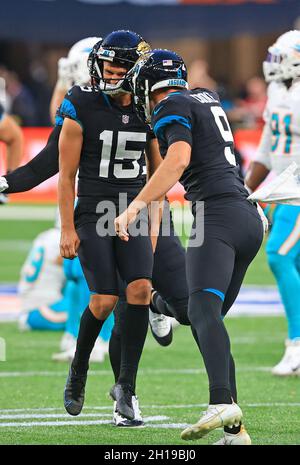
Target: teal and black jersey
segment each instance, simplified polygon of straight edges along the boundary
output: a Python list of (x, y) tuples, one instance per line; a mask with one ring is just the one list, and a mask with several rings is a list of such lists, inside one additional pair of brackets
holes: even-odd
[(161, 156), (165, 156), (170, 145), (178, 141), (184, 141), (191, 145), (191, 162), (184, 172), (180, 180), (186, 191), (186, 198), (191, 201), (202, 200), (216, 196), (231, 195), (237, 194), (238, 196), (246, 198), (248, 194), (240, 177), (233, 150), (234, 146), (232, 133), (225, 113), (220, 104), (218, 95), (214, 92), (199, 88), (192, 90), (182, 90), (170, 93), (167, 97), (158, 103), (152, 112), (152, 127), (160, 146)]
[(116, 200), (120, 192), (127, 193), (130, 198), (135, 197), (144, 184), (145, 160), (145, 149), (149, 132), (149, 128), (139, 120), (132, 105), (124, 107), (117, 105), (115, 101), (99, 90), (89, 87), (74, 86), (66, 95), (57, 113), (56, 120), (56, 125), (62, 125), (64, 118), (69, 118), (75, 121), (83, 128), (83, 142), (79, 167), (78, 197), (90, 197), (100, 199)]

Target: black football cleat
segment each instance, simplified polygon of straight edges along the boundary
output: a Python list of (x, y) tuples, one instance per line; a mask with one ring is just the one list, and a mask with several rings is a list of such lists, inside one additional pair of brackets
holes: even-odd
[(69, 414), (74, 416), (79, 415), (82, 409), (84, 402), (85, 387), (87, 378), (87, 373), (79, 375), (71, 365), (64, 392), (64, 406), (66, 410)]
[(123, 417), (127, 418), (129, 420), (135, 420), (135, 415), (134, 408), (132, 402), (132, 397), (134, 396), (134, 392), (132, 386), (128, 384), (120, 384), (116, 383), (110, 390), (110, 395), (116, 403), (115, 407), (115, 411), (119, 413)]

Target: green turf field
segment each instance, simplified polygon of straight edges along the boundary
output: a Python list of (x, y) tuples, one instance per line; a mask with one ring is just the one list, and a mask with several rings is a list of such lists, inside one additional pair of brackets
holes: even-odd
[[(1, 323), (0, 328), (0, 338), (6, 342), (7, 361), (0, 363), (0, 444), (170, 444), (186, 444), (180, 437), (180, 432), (186, 425), (196, 421), (207, 402), (207, 379), (204, 368), (188, 328), (182, 327), (175, 329), (173, 344), (167, 348), (161, 348), (149, 334), (140, 366), (137, 388), (143, 414), (148, 426), (141, 429), (117, 429), (111, 425), (112, 403), (107, 394), (113, 382), (113, 378), (108, 359), (102, 364), (91, 364), (87, 386), (86, 401), (82, 414), (75, 418), (65, 415), (62, 398), (68, 367), (66, 363), (51, 362), (51, 354), (58, 351), (61, 334), (48, 332), (32, 333), (19, 333), (15, 323)], [(270, 368), (279, 361), (283, 351), (283, 342), (286, 336), (286, 324), (284, 318), (278, 317), (228, 318), (227, 325), (231, 337), (233, 352), (236, 362), (240, 405), (244, 413), (246, 426), (255, 444), (300, 444), (300, 378), (279, 379), (270, 375)], [(21, 220), (2, 219), (0, 210), (0, 282), (17, 282), (19, 270), (29, 249), (31, 241), (39, 232), (52, 226), (52, 221)], [(250, 284), (270, 284), (274, 282), (266, 262), (263, 248), (249, 270), (245, 281)], [(220, 437), (222, 431), (216, 431), (196, 444), (211, 444)]]
[[(152, 337), (148, 336), (141, 362), (137, 386), (143, 414), (149, 424), (143, 429), (118, 429), (110, 424), (112, 404), (107, 395), (113, 381), (108, 359), (104, 364), (91, 364), (87, 386), (86, 401), (82, 414), (75, 419), (65, 414), (62, 402), (63, 390), (68, 368), (66, 363), (55, 363), (50, 360), (51, 354), (58, 349), (60, 334), (48, 333), (27, 333), (19, 334), (14, 323), (0, 325), (0, 331), (7, 343), (7, 362), (0, 362), (1, 395), (0, 430), (0, 444), (185, 444), (179, 437), (184, 425), (195, 422), (207, 401), (207, 380), (203, 367), (188, 328), (180, 327), (175, 330), (173, 344), (167, 348), (160, 348)], [(281, 318), (239, 318), (229, 319), (227, 324), (231, 337), (236, 363), (240, 405), (244, 413), (246, 426), (251, 435), (254, 444), (300, 444), (300, 391), (299, 378), (278, 379), (272, 376), (269, 371), (282, 355), (282, 342), (285, 336), (285, 321)], [(220, 437), (222, 431), (215, 431), (196, 444), (211, 444)]]

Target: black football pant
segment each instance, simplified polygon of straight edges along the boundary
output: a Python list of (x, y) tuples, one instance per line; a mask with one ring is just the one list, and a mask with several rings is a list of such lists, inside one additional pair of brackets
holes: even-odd
[(231, 403), (232, 398), (237, 399), (234, 365), (230, 350), (230, 343), (223, 319), (234, 302), (240, 289), (244, 276), (249, 265), (259, 250), (263, 237), (263, 226), (255, 206), (246, 200), (233, 198), (213, 200), (205, 203), (204, 216), (197, 215), (201, 210), (200, 205), (193, 204), (193, 213), (195, 218), (193, 228), (200, 235), (204, 232), (203, 245), (197, 245), (195, 237), (191, 237), (187, 253), (187, 277), (189, 289), (189, 306), (188, 315), (191, 322), (193, 333), (198, 341), (198, 345), (203, 357), (209, 379), (210, 403)]
[[(170, 221), (170, 233), (168, 237), (161, 234), (164, 229), (162, 224), (154, 257), (154, 263), (152, 277), (153, 288), (158, 292), (159, 304), (159, 311), (163, 314), (176, 318), (182, 325), (191, 325), (187, 315), (188, 307), (188, 289), (187, 285), (185, 261), (186, 253), (178, 237), (175, 232), (168, 205), (166, 201), (163, 220)], [(119, 295), (119, 300), (114, 310), (115, 322), (109, 345), (110, 360), (116, 381), (117, 381), (120, 369), (120, 350), (120, 342), (126, 306), (126, 302), (125, 293)]]

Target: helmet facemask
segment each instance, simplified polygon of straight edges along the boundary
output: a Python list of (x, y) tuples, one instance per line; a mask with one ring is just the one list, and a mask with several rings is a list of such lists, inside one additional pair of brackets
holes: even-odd
[(139, 59), (136, 64), (128, 74), (127, 79), (128, 82), (134, 97), (134, 104), (135, 110), (139, 118), (142, 122), (150, 125), (151, 121), (150, 93), (149, 80), (139, 75), (141, 69), (147, 61), (147, 57)]
[(263, 65), (264, 74), (267, 82), (274, 81), (286, 81), (295, 79), (300, 77), (300, 31), (296, 30), (292, 30), (285, 33), (279, 37), (273, 46), (269, 47), (267, 59)]
[[(142, 54), (150, 50), (150, 47), (148, 43), (144, 41), (136, 33), (129, 33), (134, 35), (134, 39), (141, 40), (137, 45), (131, 46), (126, 45), (124, 48), (119, 44), (119, 46), (113, 45), (105, 45), (105, 41), (94, 48), (93, 53), (91, 53), (88, 64), (93, 85), (95, 85), (105, 93), (109, 95), (117, 95), (131, 92), (127, 79), (128, 74)], [(108, 62), (125, 69), (126, 71), (122, 77), (117, 79), (109, 79), (104, 77), (104, 62)], [(130, 31), (118, 31), (111, 34), (125, 34)]]
[[(128, 73), (135, 63), (129, 60), (115, 60), (115, 52), (112, 50), (106, 50), (101, 47), (97, 53), (97, 57), (95, 61), (94, 65), (96, 72), (99, 77), (98, 86), (103, 92), (109, 95), (117, 95), (126, 93), (130, 93), (130, 89), (125, 85), (126, 79)], [(110, 63), (118, 67), (123, 68), (126, 70), (124, 74), (121, 78), (116, 79), (112, 78), (104, 78), (104, 64), (105, 62)]]
[(263, 71), (265, 79), (267, 83), (274, 81), (279, 81), (283, 80), (283, 75), (281, 65), (282, 59), (282, 55), (279, 49), (275, 46), (269, 47), (266, 59), (263, 63)]

